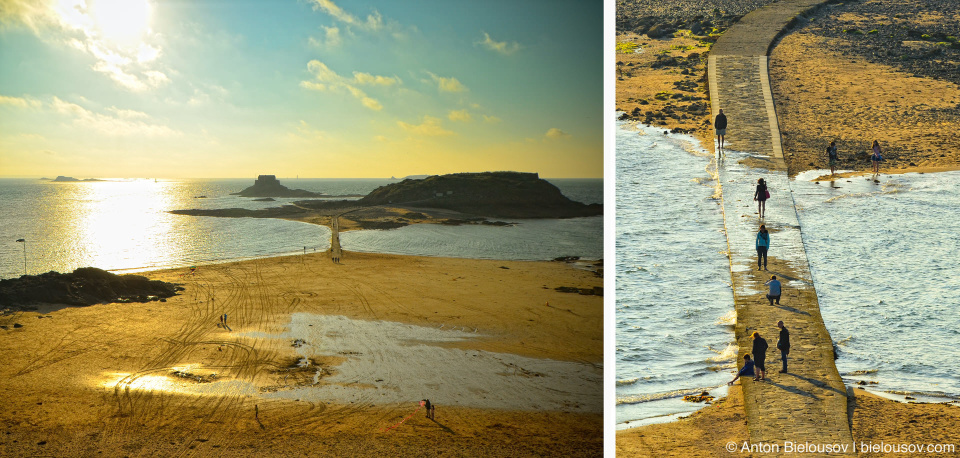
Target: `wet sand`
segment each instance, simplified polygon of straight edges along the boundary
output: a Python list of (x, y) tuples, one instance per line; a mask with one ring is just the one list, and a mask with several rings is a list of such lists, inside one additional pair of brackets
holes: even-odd
[[(339, 266), (325, 253), (248, 261), (146, 273), (149, 278), (181, 283), (187, 290), (165, 302), (104, 304), (81, 308), (50, 308), (0, 317), (9, 328), (0, 335), (0, 351), (8, 361), (0, 367), (0, 387), (5, 394), (0, 404), (0, 455), (109, 456), (213, 456), (372, 455), (465, 456), (598, 455), (602, 449), (602, 394), (602, 297), (559, 292), (554, 287), (602, 287), (602, 277), (567, 263), (472, 260), (347, 253)], [(491, 393), (448, 376), (473, 370), (500, 393)], [(397, 428), (382, 432), (415, 412), (422, 397), (437, 403), (436, 422), (425, 418), (422, 410)], [(579, 367), (583, 376), (561, 382), (553, 367)], [(383, 331), (376, 339), (337, 339), (372, 329)], [(227, 313), (227, 329), (217, 325), (220, 314)], [(453, 391), (446, 384), (464, 385)]]
[[(651, 425), (617, 432), (617, 456), (709, 457), (728, 456), (743, 456), (743, 453), (728, 453), (725, 449), (726, 444), (731, 441), (740, 445), (749, 438), (743, 407), (742, 395), (740, 389), (731, 389), (729, 396), (677, 422)], [(852, 404), (853, 410), (851, 421), (854, 441), (859, 449), (861, 443), (877, 444), (954, 444), (960, 449), (960, 433), (956, 427), (960, 422), (960, 407), (940, 404), (907, 404), (885, 399), (856, 388)], [(857, 453), (862, 457), (889, 456), (957, 456), (953, 453), (897, 454)]]

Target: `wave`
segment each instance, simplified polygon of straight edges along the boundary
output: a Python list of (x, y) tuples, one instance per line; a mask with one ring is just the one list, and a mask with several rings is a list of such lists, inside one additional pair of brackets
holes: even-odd
[(634, 395), (629, 395), (618, 397), (616, 403), (617, 405), (636, 404), (675, 398), (706, 392), (721, 387), (719, 386), (705, 387), (686, 389), (682, 389), (661, 393), (657, 393)]

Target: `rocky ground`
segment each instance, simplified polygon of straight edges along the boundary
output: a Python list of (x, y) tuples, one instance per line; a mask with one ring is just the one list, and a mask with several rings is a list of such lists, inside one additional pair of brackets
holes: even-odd
[(842, 169), (864, 171), (872, 168), (867, 154), (874, 139), (880, 142), (886, 162), (882, 164), (881, 172), (931, 171), (956, 168), (960, 163), (960, 139), (955, 135), (960, 118), (960, 3), (952, 1), (894, 1), (865, 0), (828, 4), (803, 20), (780, 41), (771, 53), (770, 66), (771, 83), (782, 133), (784, 152), (791, 174), (806, 170), (827, 167), (824, 150), (830, 141), (837, 141)]
[(695, 135), (707, 144), (713, 136), (707, 80), (707, 55), (711, 46), (723, 31), (745, 14), (772, 1), (766, 0), (752, 0), (748, 1), (720, 0), (672, 2), (642, 0), (617, 0), (617, 85), (616, 108), (623, 113), (620, 119), (638, 121), (648, 125), (661, 126), (674, 133), (686, 133)]

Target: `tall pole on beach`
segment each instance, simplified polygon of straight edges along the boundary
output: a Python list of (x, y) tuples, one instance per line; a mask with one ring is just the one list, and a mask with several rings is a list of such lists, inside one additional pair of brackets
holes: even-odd
[(21, 238), (16, 241), (23, 244), (24, 262), (24, 275), (27, 275), (27, 268), (26, 247), (26, 240)]

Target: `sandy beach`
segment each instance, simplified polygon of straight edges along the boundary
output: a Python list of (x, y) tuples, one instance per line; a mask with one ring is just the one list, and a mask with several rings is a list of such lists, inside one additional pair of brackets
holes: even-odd
[[(770, 55), (770, 77), (789, 175), (828, 167), (824, 150), (832, 139), (841, 147), (840, 177), (869, 173), (871, 165), (866, 153), (873, 139), (880, 140), (886, 158), (880, 174), (956, 170), (960, 165), (955, 136), (950, 136), (958, 124), (957, 113), (956, 51), (940, 24), (957, 24), (957, 4), (945, 2), (887, 2), (867, 1), (825, 6), (785, 35)], [(705, 78), (703, 36), (684, 31), (697, 18), (712, 18), (714, 9), (738, 12), (738, 2), (691, 2), (699, 6), (674, 9), (647, 23), (682, 24), (676, 33), (655, 39), (620, 24), (634, 24), (620, 16), (621, 11), (654, 11), (664, 2), (618, 1), (618, 43), (635, 43), (640, 52), (628, 51), (633, 47), (620, 45), (618, 52), (617, 110), (626, 113), (626, 118), (672, 131), (695, 134), (705, 149), (712, 152), (714, 139), (709, 114), (700, 114), (696, 106), (703, 99), (709, 107)], [(748, 439), (741, 389), (735, 386), (726, 398), (682, 420), (617, 432), (617, 452), (626, 456), (726, 456), (723, 447), (729, 441), (741, 442)], [(857, 390), (850, 420), (854, 440), (879, 443), (960, 443), (960, 408), (953, 405), (900, 403)]]
[[(498, 261), (346, 253), (342, 264), (333, 264), (328, 253), (264, 259), (145, 273), (150, 278), (182, 284), (186, 290), (164, 302), (103, 304), (80, 308), (55, 306), (4, 316), (0, 346), (8, 361), (0, 370), (4, 396), (0, 413), (5, 432), (0, 439), (0, 454), (7, 456), (149, 456), (186, 454), (199, 456), (294, 455), (540, 456), (545, 455), (596, 456), (602, 451), (602, 296), (556, 291), (558, 287), (589, 289), (602, 286), (604, 280), (589, 269), (571, 263)], [(436, 422), (426, 418), (418, 403), (426, 397), (436, 404)], [(218, 324), (222, 313), (228, 314), (226, 328)]]

